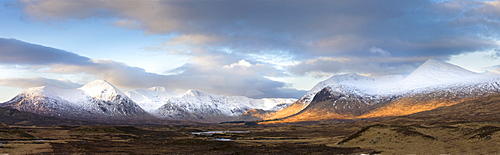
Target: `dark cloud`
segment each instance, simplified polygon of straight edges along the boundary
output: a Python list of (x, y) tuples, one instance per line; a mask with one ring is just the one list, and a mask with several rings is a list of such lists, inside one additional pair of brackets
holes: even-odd
[(0, 38), (0, 64), (17, 64), (40, 65), (62, 64), (77, 65), (90, 65), (90, 59), (76, 54), (53, 48), (32, 44), (17, 40), (13, 39), (8, 39)]
[[(197, 89), (224, 94), (244, 95), (256, 97), (285, 93), (294, 94), (293, 90), (284, 90), (285, 83), (269, 80), (264, 76), (280, 76), (287, 72), (297, 76), (316, 72), (335, 73), (354, 72), (371, 75), (406, 74), (428, 58), (435, 58), (445, 60), (454, 55), (498, 48), (497, 39), (500, 35), (500, 1), (448, 1), (438, 2), (430, 0), (411, 1), (399, 0), (348, 0), (314, 1), (292, 0), (257, 1), (253, 0), (213, 1), (177, 0), (155, 1), (124, 1), (94, 0), (82, 1), (60, 0), (23, 0), (19, 2), (24, 8), (24, 12), (33, 19), (46, 21), (59, 20), (83, 20), (91, 18), (104, 18), (117, 21), (113, 24), (129, 29), (141, 29), (150, 34), (174, 34), (178, 36), (166, 41), (162, 48), (173, 54), (185, 54), (191, 57), (190, 62), (172, 71), (176, 75), (163, 75), (148, 73), (143, 69), (128, 66), (119, 62), (103, 60), (93, 60), (73, 54), (65, 55), (57, 52), (52, 54), (75, 59), (62, 59), (52, 57), (31, 61), (30, 56), (8, 59), (0, 58), (1, 62), (51, 65), (50, 72), (65, 73), (74, 73), (83, 72), (101, 77), (119, 85), (134, 87), (159, 85), (182, 89)], [(264, 54), (273, 59), (288, 58), (298, 63), (282, 70), (274, 68), (269, 61), (264, 62), (254, 56)], [(245, 60), (245, 64), (236, 64), (241, 60)]]
[(57, 87), (62, 88), (77, 88), (81, 86), (83, 86), (82, 85), (66, 80), (49, 79), (40, 77), (32, 77), (30, 78), (0, 78), (0, 85), (5, 86), (15, 87), (24, 88), (35, 87), (42, 86), (46, 86), (48, 85)]
[[(498, 46), (489, 36), (496, 36), (500, 35), (499, 28), (498, 2), (464, 1), (447, 1), (443, 2), (427, 1), (410, 1), (392, 0), (370, 1), (363, 0), (339, 1), (305, 1), (299, 0), (279, 1), (256, 1), (252, 0), (214, 1), (175, 0), (167, 1), (123, 1), (119, 3), (103, 0), (77, 1), (44, 0), (40, 1), (22, 1), (26, 13), (36, 18), (63, 20), (92, 18), (97, 17), (118, 17), (118, 24), (127, 28), (131, 26), (143, 29), (148, 33), (177, 33), (183, 35), (211, 36), (219, 39), (207, 44), (212, 47), (225, 47), (239, 53), (251, 53), (279, 51), (287, 51), (297, 56), (298, 59), (307, 59), (325, 56), (363, 56), (365, 51), (375, 46), (392, 52), (392, 56), (403, 57), (422, 56), (445, 57), (466, 52), (470, 52)], [(194, 49), (199, 47), (190, 47)]]

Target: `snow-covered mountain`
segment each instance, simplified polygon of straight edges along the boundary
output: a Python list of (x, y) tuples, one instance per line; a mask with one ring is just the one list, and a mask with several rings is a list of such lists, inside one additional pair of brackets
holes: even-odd
[[(253, 109), (274, 110), (279, 110), (294, 102), (296, 100), (294, 99), (272, 98), (254, 99), (242, 96), (231, 96), (217, 95), (194, 90), (189, 90), (184, 94), (180, 96), (176, 96), (164, 91), (150, 91), (138, 91), (128, 92), (132, 98), (143, 98), (143, 100), (138, 102), (146, 107), (150, 107), (151, 112), (157, 117), (169, 119), (184, 119), (195, 120), (214, 121), (225, 120), (237, 117), (249, 110)], [(162, 103), (164, 104), (154, 111), (156, 105), (157, 106)]]
[(130, 99), (121, 91), (106, 81), (102, 80), (96, 80), (76, 89), (65, 89), (49, 86), (36, 87), (27, 89), (9, 101), (4, 103), (0, 104), (1, 107), (7, 107), (29, 112), (45, 115), (54, 116), (58, 116), (77, 119), (111, 119), (134, 118), (140, 118), (149, 117), (150, 115)]
[(315, 85), (309, 92), (300, 99), (301, 102), (310, 103), (315, 94), (327, 87), (333, 89), (348, 88), (353, 91), (370, 95), (383, 95), (381, 96), (396, 94), (401, 94), (412, 91), (417, 91), (431, 88), (432, 87), (444, 87), (459, 84), (471, 84), (485, 82), (483, 81), (499, 78), (499, 75), (486, 75), (473, 72), (458, 66), (437, 60), (429, 59), (409, 75), (405, 77), (401, 75), (391, 75), (375, 77), (362, 76), (355, 73), (340, 75), (336, 75)]
[(500, 77), (497, 75), (485, 75), (476, 73), (455, 65), (433, 59), (430, 59), (425, 62), (409, 75), (405, 77), (401, 75), (391, 75), (375, 77), (362, 76), (355, 73), (340, 75), (336, 75), (315, 85), (309, 92), (300, 99), (301, 102), (307, 103), (311, 102), (314, 95), (323, 89), (329, 87), (332, 89), (349, 88), (354, 91), (361, 93), (372, 95), (381, 95), (402, 94), (411, 91), (417, 91), (421, 89), (427, 89), (431, 87), (444, 87), (457, 84), (471, 84), (483, 82), (486, 80), (498, 78)]
[(351, 74), (337, 75), (319, 83), (301, 98), (289, 107), (277, 112), (277, 114), (270, 119), (295, 117), (295, 119), (306, 118), (310, 120), (317, 119), (342, 118), (360, 118), (403, 115), (432, 109), (438, 107), (452, 105), (462, 101), (471, 99), (500, 93), (500, 75), (488, 75), (476, 73), (465, 69), (458, 66), (437, 60), (430, 59), (420, 66), (408, 76), (394, 75), (375, 77), (369, 77), (356, 74)]
[(134, 101), (138, 104), (145, 110), (149, 112), (152, 112), (157, 109), (164, 105), (170, 98), (183, 96), (182, 95), (182, 93), (174, 92), (176, 91), (169, 90), (164, 87), (160, 87), (156, 86), (158, 87), (152, 87), (148, 89), (138, 89), (131, 91), (127, 91), (125, 94)]
[(9, 101), (0, 104), (0, 107), (7, 107), (29, 112), (46, 115), (77, 119), (125, 119), (134, 117), (144, 119), (154, 115), (159, 117), (169, 119), (209, 120), (223, 120), (236, 117), (251, 109), (279, 110), (294, 102), (295, 99), (268, 98), (264, 99), (253, 99), (241, 96), (228, 96), (216, 95), (193, 90), (189, 90), (184, 95), (167, 89), (163, 87), (154, 87), (147, 89), (139, 89), (124, 93), (117, 88), (106, 81), (102, 80), (96, 80), (76, 89), (63, 89), (51, 86), (36, 87), (27, 89)]

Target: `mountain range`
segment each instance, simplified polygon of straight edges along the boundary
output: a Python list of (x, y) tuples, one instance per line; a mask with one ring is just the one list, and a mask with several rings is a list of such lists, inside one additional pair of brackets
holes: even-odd
[(407, 76), (395, 75), (371, 77), (354, 74), (337, 75), (319, 83), (296, 102), (288, 107), (265, 117), (260, 117), (263, 119), (279, 119), (287, 121), (306, 121), (328, 119), (348, 119), (401, 116), (434, 109), (439, 107), (448, 106), (478, 98), (482, 98), (500, 93), (500, 76), (492, 74), (481, 74), (473, 72), (452, 64), (432, 59), (428, 60)]
[(9, 101), (1, 104), (1, 106), (48, 116), (55, 116), (76, 119), (84, 118), (88, 120), (101, 119), (116, 119), (139, 118), (146, 118), (152, 116), (134, 102), (121, 91), (106, 81), (102, 80), (96, 80), (76, 89), (65, 89), (49, 86), (36, 87), (27, 89)]
[(189, 90), (183, 94), (160, 87), (155, 87), (130, 91), (124, 93), (108, 82), (103, 80), (96, 80), (76, 89), (64, 89), (48, 86), (29, 88), (9, 101), (0, 104), (0, 106), (43, 115), (83, 120), (144, 119), (155, 118), (174, 120), (190, 120), (206, 122), (214, 122), (235, 120), (244, 121), (269, 120), (278, 120), (290, 122), (336, 119), (358, 119), (367, 118), (401, 116), (453, 105), (459, 103), (500, 94), (500, 76), (495, 74), (481, 74), (470, 71), (455, 65), (437, 60), (428, 60), (407, 76), (399, 75), (392, 75), (373, 77), (360, 75), (353, 73), (334, 76), (317, 84), (299, 100), (292, 99), (274, 98), (254, 99), (241, 96), (228, 96), (212, 94), (195, 90)]
[(127, 92), (128, 96), (138, 103), (142, 107), (147, 111), (157, 117), (165, 119), (178, 119), (189, 120), (208, 121), (212, 122), (232, 120), (235, 119), (247, 111), (253, 109), (271, 110), (272, 111), (279, 110), (294, 102), (297, 99), (285, 98), (272, 98), (254, 99), (242, 96), (228, 96), (211, 94), (196, 90), (189, 90), (182, 94), (167, 89), (162, 87), (153, 87), (145, 90), (141, 89)]
[(279, 110), (294, 102), (296, 99), (273, 98), (253, 99), (242, 96), (227, 96), (210, 94), (195, 90), (189, 90), (184, 94), (180, 94), (174, 91), (170, 91), (163, 87), (154, 87), (147, 89), (139, 89), (124, 93), (120, 90), (108, 82), (103, 80), (96, 80), (76, 89), (63, 89), (51, 86), (33, 87), (22, 92), (11, 100), (1, 104), (0, 107), (5, 107), (47, 116), (54, 116), (73, 119), (84, 120), (149, 119), (157, 118), (175, 120), (191, 120), (209, 122), (214, 122), (232, 120), (249, 110), (257, 108), (267, 110)]

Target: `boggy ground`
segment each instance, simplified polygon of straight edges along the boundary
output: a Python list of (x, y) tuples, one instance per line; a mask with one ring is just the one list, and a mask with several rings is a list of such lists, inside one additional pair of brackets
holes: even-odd
[[(500, 154), (500, 124), (496, 122), (449, 122), (444, 125), (424, 125), (406, 124), (395, 121), (373, 121), (360, 121), (325, 124), (290, 124), (250, 126), (240, 125), (165, 125), (143, 126), (116, 126), (112, 125), (88, 126), (54, 126), (50, 127), (28, 126), (4, 126), (0, 131), (0, 153), (17, 154), (81, 154), (103, 154), (107, 153), (120, 154), (361, 154), (366, 153), (387, 154)], [(193, 133), (205, 131), (247, 131), (240, 133)]]
[[(25, 126), (12, 126), (0, 130), (0, 153), (23, 154), (55, 153), (68, 154), (84, 153), (97, 154), (101, 153), (136, 154), (277, 154), (339, 154), (370, 153), (374, 150), (352, 147), (342, 147), (333, 145), (341, 135), (346, 135), (355, 130), (355, 128), (344, 130), (340, 132), (331, 132), (319, 125), (307, 126), (294, 125), (290, 126), (258, 126), (226, 125), (222, 126), (214, 125), (193, 126), (189, 125), (167, 125), (165, 126), (142, 126), (138, 127), (126, 126), (63, 126), (47, 127)], [(220, 133), (200, 135), (195, 135), (191, 133), (202, 131), (251, 131), (242, 133)], [(228, 139), (232, 141), (219, 141)]]

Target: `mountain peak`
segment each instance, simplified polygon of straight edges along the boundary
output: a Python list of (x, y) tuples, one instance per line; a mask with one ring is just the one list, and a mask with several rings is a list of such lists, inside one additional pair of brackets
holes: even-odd
[(470, 75), (475, 74), (477, 73), (468, 70), (456, 65), (441, 61), (433, 59), (429, 59), (416, 69), (412, 74), (415, 73), (425, 72), (432, 73), (446, 73), (450, 75)]
[(464, 77), (467, 77), (479, 74), (474, 72), (473, 72), (456, 65), (441, 61), (433, 59), (429, 59), (421, 65), (414, 71), (403, 80), (403, 82), (416, 84), (429, 83), (436, 83), (436, 84), (444, 82), (450, 82), (458, 80)]
[(186, 91), (185, 95), (196, 96), (200, 96), (204, 94), (206, 94), (206, 93), (196, 90), (191, 89), (187, 91)]
[(156, 86), (154, 87), (149, 88), (147, 89), (153, 91), (158, 92), (166, 92), (166, 88), (164, 88), (166, 87)]
[(109, 82), (105, 80), (97, 79), (98, 80), (93, 80), (95, 81), (90, 82), (84, 86), (82, 87), (87, 87), (102, 86), (112, 86)]
[(47, 86), (41, 86), (37, 87), (31, 87), (27, 89), (20, 93), (23, 94), (27, 95), (29, 94), (33, 94), (42, 95), (42, 93), (48, 89), (51, 89)]
[(99, 99), (106, 100), (110, 100), (118, 95), (120, 95), (123, 97), (127, 96), (117, 88), (108, 82), (104, 80), (95, 80), (87, 84), (80, 88), (78, 88), (82, 90), (85, 92), (90, 96)]

